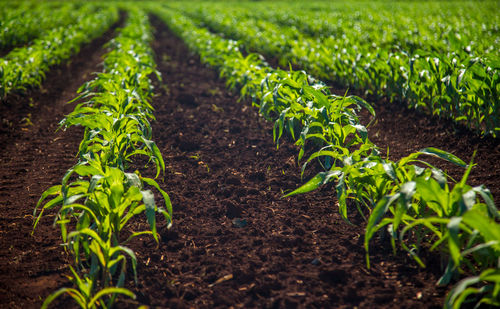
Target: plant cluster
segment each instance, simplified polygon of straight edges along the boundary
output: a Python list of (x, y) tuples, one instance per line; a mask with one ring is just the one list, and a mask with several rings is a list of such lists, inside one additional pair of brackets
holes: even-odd
[[(151, 235), (158, 242), (156, 214), (162, 214), (170, 228), (172, 217), (172, 207), (168, 194), (162, 190), (154, 179), (143, 177), (137, 172), (126, 172), (133, 156), (140, 155), (145, 156), (156, 165), (157, 177), (165, 168), (162, 156), (157, 146), (151, 139), (152, 134), (150, 121), (154, 119), (151, 103), (153, 91), (150, 75), (158, 74), (150, 45), (152, 37), (148, 16), (141, 9), (128, 9), (128, 17), (125, 27), (120, 30), (119, 35), (107, 44), (110, 51), (104, 56), (104, 69), (96, 78), (84, 84), (79, 90), (80, 95), (73, 101), (85, 101), (76, 105), (74, 111), (61, 120), (61, 127), (80, 126), (86, 129), (78, 153), (79, 162), (67, 171), (60, 184), (46, 190), (38, 202), (35, 212), (43, 205), (35, 222), (35, 228), (45, 210), (58, 209), (54, 224), (59, 225), (66, 250), (73, 254), (75, 267), (71, 267), (73, 288), (61, 288), (46, 299), (42, 307), (46, 307), (60, 295), (67, 293), (83, 308), (112, 307), (118, 294), (135, 298), (134, 294), (124, 287), (126, 273), (130, 270), (126, 263), (130, 264), (137, 283), (136, 266), (137, 260), (133, 251), (124, 245), (133, 238), (142, 235)], [(131, 219), (145, 213), (150, 230), (129, 232), (125, 229)], [(146, 187), (152, 187), (161, 193), (165, 206), (157, 207), (153, 192)]]
[[(378, 148), (367, 138), (367, 128), (360, 123), (356, 114), (363, 107), (375, 114), (368, 103), (355, 96), (342, 97), (331, 94), (326, 86), (302, 71), (287, 71), (271, 68), (259, 55), (251, 54), (245, 57), (240, 52), (238, 42), (223, 38), (195, 25), (194, 21), (175, 11), (154, 6), (154, 12), (195, 51), (200, 54), (202, 61), (218, 68), (230, 88), (239, 89), (242, 96), (250, 97), (263, 115), (274, 122), (273, 138), (277, 144), (285, 131), (300, 147), (298, 159), (304, 158), (306, 142), (314, 147), (315, 152), (309, 156), (303, 165), (303, 171), (313, 159), (319, 161), (325, 170), (286, 196), (308, 192), (333, 181), (341, 215), (347, 222), (349, 209), (355, 207), (367, 220), (365, 243), (367, 264), (369, 268), (369, 243), (377, 232), (388, 231), (395, 254), (399, 244), (419, 265), (425, 266), (418, 253), (424, 248), (439, 251), (447, 266), (439, 283), (447, 284), (457, 279), (461, 273), (474, 274), (457, 283), (447, 296), (445, 307), (459, 307), (464, 301), (476, 301), (477, 304), (500, 305), (500, 214), (488, 189), (483, 186), (471, 187), (466, 182), (474, 162), (468, 164), (452, 154), (433, 148), (425, 148), (395, 162), (383, 157)], [(441, 170), (421, 158), (426, 155), (434, 156), (464, 167), (465, 172), (461, 180), (453, 186), (452, 179)]]
[[(443, 12), (431, 4), (403, 5), (395, 14), (381, 3), (373, 4), (370, 9), (361, 11), (359, 7), (330, 8), (325, 2), (319, 10), (300, 9), (298, 14), (290, 8), (269, 9), (266, 5), (230, 9), (217, 6), (189, 6), (178, 4), (174, 6), (199, 20), (200, 25), (207, 26), (212, 30), (239, 40), (250, 50), (272, 57), (277, 57), (282, 65), (289, 63), (300, 66), (320, 79), (331, 80), (345, 87), (363, 90), (367, 93), (407, 103), (409, 107), (426, 111), (434, 115), (451, 119), (479, 132), (495, 136), (500, 132), (500, 60), (498, 56), (499, 40), (495, 38), (498, 31), (498, 16), (492, 16), (490, 11), (470, 7), (473, 14), (458, 9), (457, 4)], [(421, 13), (432, 11), (431, 17)], [(429, 10), (424, 10), (421, 6), (429, 6)]]
[[(61, 63), (77, 53), (82, 44), (87, 43), (103, 34), (114, 23), (118, 20), (118, 11), (116, 7), (112, 6), (86, 5), (79, 10), (79, 15), (75, 17), (74, 23), (67, 25), (62, 25), (52, 29), (44, 34), (44, 36), (34, 40), (29, 46), (16, 48), (14, 49), (3, 58), (0, 59), (0, 98), (3, 98), (10, 93), (16, 91), (24, 91), (30, 88), (36, 87), (40, 87), (42, 81), (45, 77), (45, 73), (53, 66)], [(64, 10), (59, 12), (64, 15)]]

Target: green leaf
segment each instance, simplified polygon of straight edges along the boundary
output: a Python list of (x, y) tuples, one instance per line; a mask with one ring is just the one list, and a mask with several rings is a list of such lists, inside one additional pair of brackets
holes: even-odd
[(304, 85), (303, 90), (306, 94), (310, 95), (316, 99), (319, 104), (319, 107), (328, 107), (330, 106), (330, 102), (328, 100), (327, 96), (326, 96), (320, 91), (314, 89), (313, 87), (309, 86), (305, 86)]
[[(472, 209), (474, 210), (467, 211), (462, 217), (463, 222), (475, 229), (479, 231), (479, 232), (484, 238), (486, 242), (491, 241), (495, 241), (500, 240), (500, 224), (496, 222), (491, 218), (489, 218), (482, 212), (477, 209)], [(500, 246), (496, 246), (498, 251), (500, 252)]]
[(121, 294), (129, 297), (133, 299), (137, 298), (136, 297), (134, 293), (129, 290), (125, 288), (109, 287), (110, 288), (105, 288), (96, 293), (94, 297), (92, 298), (88, 304), (88, 308), (90, 308), (95, 305), (96, 302), (100, 300), (103, 296), (111, 294)]
[(412, 181), (403, 184), (400, 189), (400, 197), (398, 201), (396, 211), (394, 215), (393, 222), (393, 227), (394, 231), (397, 231), (399, 226), (403, 219), (403, 215), (405, 215), (407, 211), (410, 207), (413, 196), (416, 191), (416, 183)]
[(458, 268), (460, 266), (460, 262), (462, 257), (460, 250), (461, 245), (459, 240), (460, 226), (462, 219), (461, 217), (454, 217), (450, 219), (447, 225), (447, 229), (448, 229), (447, 233), (449, 234), (448, 241), (448, 245), (450, 252), (451, 257), (454, 263)]
[(397, 180), (397, 176), (394, 170), (393, 164), (391, 163), (383, 163), (383, 167), (385, 172), (391, 179), (395, 181)]
[(379, 222), (388, 210), (390, 205), (399, 199), (401, 194), (397, 193), (391, 196), (384, 196), (377, 204), (373, 210), (368, 220), (365, 233), (364, 244), (366, 254), (366, 258), (367, 268), (370, 268), (369, 255), (369, 243), (375, 232), (381, 227), (377, 227), (378, 222)]
[(116, 252), (120, 251), (126, 253), (130, 258), (132, 262), (132, 267), (134, 275), (134, 279), (137, 285), (137, 273), (136, 269), (137, 263), (137, 259), (135, 253), (130, 248), (123, 246), (117, 246), (110, 249), (110, 255), (113, 256)]
[(156, 177), (158, 177), (160, 173), (160, 171), (165, 171), (165, 166), (163, 158), (161, 153), (157, 146), (153, 141), (142, 138), (145, 144), (151, 152), (152, 156), (155, 160), (157, 165), (157, 172)]
[(46, 298), (41, 307), (43, 309), (47, 309), (50, 304), (58, 297), (65, 293), (69, 294), (78, 304), (81, 308), (86, 308), (86, 301), (84, 297), (78, 290), (71, 288), (62, 288), (51, 294)]
[(82, 235), (80, 234), (86, 235), (91, 237), (96, 241), (97, 241), (100, 247), (105, 248), (106, 246), (105, 242), (102, 239), (94, 230), (87, 228), (81, 230), (72, 232), (68, 235), (68, 240), (75, 237)]
[(36, 215), (36, 211), (37, 209), (46, 198), (51, 195), (56, 195), (61, 194), (61, 185), (56, 185), (51, 187), (42, 193), (42, 195), (37, 203), (36, 207), (35, 207), (33, 215), (35, 216)]
[(370, 104), (363, 99), (357, 96), (349, 96), (348, 99), (353, 101), (358, 105), (368, 110), (372, 116), (376, 116), (375, 110), (374, 109)]
[(420, 153), (437, 157), (443, 159), (447, 161), (455, 164), (466, 169), (467, 165), (463, 160), (448, 152), (432, 147), (427, 148), (422, 149), (418, 152)]
[(137, 174), (133, 173), (125, 173), (126, 180), (126, 185), (129, 187), (134, 186), (140, 189), (142, 188), (142, 186), (140, 178)]
[(154, 239), (158, 242), (158, 236), (156, 230), (156, 220), (155, 216), (156, 210), (156, 205), (154, 199), (154, 194), (149, 190), (143, 190), (145, 191), (141, 191), (143, 197), (143, 201), (146, 207), (146, 217), (152, 231)]
[(60, 213), (61, 212), (67, 209), (78, 209), (82, 210), (87, 214), (91, 216), (94, 220), (94, 222), (98, 225), (100, 225), (100, 221), (97, 216), (92, 209), (86, 206), (87, 205), (77, 204), (69, 204), (64, 206), (60, 209)]
[(285, 195), (284, 197), (289, 197), (294, 195), (306, 193), (312, 191), (316, 189), (322, 185), (328, 182), (332, 177), (340, 175), (340, 171), (329, 171), (327, 172), (320, 172), (306, 183), (297, 189)]
[(461, 304), (465, 299), (459, 297), (462, 295), (467, 295), (471, 293), (464, 293), (468, 287), (477, 283), (480, 281), (480, 277), (469, 277), (464, 279), (463, 279), (457, 284), (456, 284), (448, 294), (445, 301), (445, 308), (450, 308), (456, 309), (460, 308)]
[(170, 215), (171, 216), (173, 212), (173, 208), (168, 194), (163, 190), (160, 187), (156, 181), (150, 178), (142, 177), (141, 176), (141, 180), (149, 185), (150, 185), (156, 188), (160, 193), (163, 197), (165, 202), (165, 206), (167, 207), (167, 210)]
[(474, 187), (472, 190), (481, 195), (481, 196), (485, 202), (488, 208), (489, 215), (498, 219), (500, 219), (500, 212), (495, 205), (494, 200), (493, 202), (493, 197), (489, 189), (488, 189), (483, 185), (479, 185), (481, 186)]
[(431, 209), (440, 217), (448, 215), (449, 193), (442, 189), (437, 181), (432, 178), (428, 178), (421, 176), (416, 179), (417, 190), (420, 194), (421, 198), (427, 205)]

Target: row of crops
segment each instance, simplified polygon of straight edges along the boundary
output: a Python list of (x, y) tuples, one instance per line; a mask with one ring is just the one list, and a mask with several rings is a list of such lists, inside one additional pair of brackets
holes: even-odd
[(500, 132), (500, 45), (498, 3), (482, 3), (481, 7), (470, 2), (438, 4), (434, 3), (376, 4), (362, 3), (345, 5), (345, 3), (333, 4), (326, 2), (312, 6), (299, 4), (283, 6), (267, 4), (257, 6), (248, 4), (229, 8), (223, 4), (201, 4), (196, 6), (170, 5), (192, 17), (196, 24), (235, 40), (247, 51), (257, 52), (278, 60), (284, 68), (290, 63), (325, 81), (332, 81), (343, 87), (357, 89), (367, 95), (387, 97), (391, 101), (403, 101), (410, 107), (451, 119), (483, 133), (495, 136)]
[[(6, 55), (0, 59), (0, 99), (40, 86), (46, 74), (53, 66), (71, 58), (82, 45), (101, 35), (118, 21), (120, 9), (128, 17), (114, 40), (108, 43), (102, 71), (80, 88), (75, 109), (61, 123), (61, 127), (82, 126), (85, 130), (78, 152), (78, 163), (66, 172), (60, 184), (44, 192), (36, 208), (35, 228), (46, 210), (57, 209), (55, 223), (60, 229), (65, 249), (73, 255), (72, 280), (74, 287), (60, 289), (46, 299), (44, 308), (62, 294), (69, 294), (82, 308), (111, 307), (119, 294), (135, 297), (125, 286), (127, 273), (132, 271), (137, 282), (135, 253), (125, 245), (135, 236), (150, 234), (158, 242), (156, 214), (164, 215), (167, 226), (171, 226), (172, 206), (168, 196), (154, 180), (129, 171), (131, 159), (142, 155), (155, 165), (157, 178), (165, 169), (161, 153), (153, 141), (150, 121), (154, 120), (152, 104), (153, 88), (149, 76), (157, 73), (150, 44), (153, 39), (147, 14), (155, 14), (207, 64), (219, 70), (228, 87), (251, 99), (265, 118), (274, 123), (273, 138), (278, 146), (285, 133), (301, 148), (296, 158), (302, 163), (302, 173), (316, 161), (324, 170), (287, 196), (307, 193), (332, 182), (341, 216), (347, 221), (350, 212), (358, 212), (367, 222), (364, 240), (367, 267), (370, 267), (370, 243), (378, 235), (389, 236), (395, 254), (408, 254), (423, 268), (422, 250), (437, 251), (446, 266), (438, 284), (453, 285), (446, 298), (445, 307), (456, 308), (465, 302), (500, 306), (500, 213), (489, 190), (483, 186), (472, 187), (467, 183), (473, 164), (445, 151), (429, 147), (396, 161), (389, 160), (368, 137), (368, 128), (359, 121), (358, 112), (365, 108), (375, 117), (374, 107), (358, 96), (336, 96), (323, 81), (333, 82), (368, 95), (406, 103), (413, 108), (451, 119), (483, 134), (496, 136), (500, 131), (499, 22), (494, 3), (486, 2), (482, 8), (467, 2), (460, 6), (448, 3), (327, 3), (291, 3), (284, 7), (269, 3), (211, 4), (161, 3), (116, 3), (111, 5), (50, 2), (45, 4), (25, 3), (0, 9), (2, 36), (0, 48)], [(464, 168), (463, 178), (456, 182), (443, 171), (425, 160), (427, 156), (437, 157)], [(150, 230), (130, 233), (130, 219), (145, 213)], [(166, 206), (157, 207), (153, 193), (149, 188), (157, 190)], [(305, 70), (281, 69), (268, 65), (276, 61), (282, 67), (291, 66)]]
[[(32, 3), (24, 3), (21, 6), (11, 10), (4, 10), (0, 12), (1, 25), (2, 29), (0, 36), (0, 50), (4, 51), (10, 49), (19, 45), (27, 43), (56, 27), (69, 25), (73, 22), (75, 18), (79, 18), (84, 11), (79, 11), (79, 6), (74, 4), (69, 3), (62, 5), (51, 3), (36, 5)], [(56, 10), (56, 14), (47, 14), (47, 10)]]
[[(84, 84), (79, 90), (80, 94), (75, 100), (79, 102), (73, 111), (62, 120), (61, 127), (81, 126), (86, 129), (78, 151), (78, 163), (67, 171), (60, 184), (47, 189), (43, 194), (35, 211), (40, 207), (35, 226), (46, 211), (57, 207), (57, 216), (54, 224), (59, 226), (65, 247), (74, 257), (74, 267), (70, 266), (74, 288), (64, 287), (50, 295), (41, 306), (46, 307), (61, 295), (68, 294), (83, 308), (111, 308), (118, 294), (136, 297), (125, 285), (127, 272), (131, 270), (137, 283), (137, 259), (133, 251), (125, 245), (134, 237), (150, 234), (158, 242), (156, 214), (163, 215), (169, 227), (171, 223), (172, 207), (169, 197), (153, 179), (141, 176), (138, 172), (128, 172), (130, 161), (137, 156), (145, 156), (156, 166), (157, 176), (166, 169), (162, 156), (152, 137), (150, 121), (154, 119), (151, 103), (153, 86), (148, 76), (157, 74), (150, 44), (152, 39), (151, 28), (146, 13), (138, 9), (127, 9), (128, 18), (117, 37), (107, 44), (109, 51), (104, 57), (104, 69), (92, 80)], [(150, 230), (131, 232), (128, 227), (135, 217), (145, 214)], [(166, 207), (157, 207), (154, 194), (150, 189), (156, 189), (161, 195)]]
[[(112, 6), (104, 8), (91, 4), (76, 8), (71, 5), (64, 5), (54, 10), (48, 5), (43, 5), (35, 11), (39, 15), (55, 17), (44, 19), (43, 26), (52, 27), (43, 31), (30, 23), (24, 23), (23, 18), (28, 14), (28, 19), (32, 18), (29, 8), (22, 8), (28, 11), (24, 14), (16, 15), (20, 21), (16, 23), (16, 17), (6, 21), (7, 25), (2, 35), (10, 39), (1, 42), (7, 47), (14, 47), (5, 57), (0, 59), (0, 100), (13, 92), (24, 91), (29, 88), (41, 86), (41, 82), (51, 67), (66, 61), (73, 55), (77, 53), (82, 44), (87, 43), (103, 34), (105, 30), (118, 20), (118, 8)], [(26, 46), (15, 47), (18, 42), (27, 42)], [(44, 33), (32, 41), (28, 39), (39, 34)], [(69, 15), (67, 10), (72, 10)], [(4, 27), (3, 22), (0, 27)]]

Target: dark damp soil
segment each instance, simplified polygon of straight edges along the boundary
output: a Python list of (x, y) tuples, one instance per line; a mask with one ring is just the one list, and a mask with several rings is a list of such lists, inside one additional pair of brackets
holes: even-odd
[[(174, 226), (168, 230), (160, 219), (161, 242), (157, 244), (149, 237), (138, 238), (129, 245), (137, 252), (139, 282), (136, 287), (131, 281), (127, 284), (137, 295), (137, 301), (122, 299), (116, 307), (136, 307), (141, 304), (153, 307), (185, 308), (239, 307), (406, 308), (441, 308), (447, 289), (434, 286), (441, 273), (439, 256), (422, 254), (429, 268), (421, 269), (400, 251), (396, 257), (386, 239), (376, 238), (372, 244), (371, 270), (366, 268), (363, 244), (364, 222), (353, 210), (350, 219), (355, 225), (346, 224), (340, 217), (331, 187), (293, 198), (281, 198), (284, 192), (294, 189), (301, 183), (300, 170), (296, 163), (297, 147), (285, 141), (278, 150), (272, 141), (272, 125), (262, 120), (250, 103), (229, 92), (214, 70), (206, 67), (157, 19), (152, 18), (156, 30), (154, 48), (164, 81), (156, 84), (154, 138), (164, 156), (168, 171), (157, 181), (170, 194), (174, 207)], [(73, 108), (64, 104), (86, 79), (80, 76), (99, 69), (97, 65), (102, 52), (97, 45), (82, 54), (84, 64), (79, 70), (62, 72), (63, 79), (47, 80), (43, 87), (53, 94), (33, 94), (37, 106), (31, 111), (33, 126), (23, 126), (12, 120), (15, 129), (0, 135), (3, 150), (0, 156), (0, 307), (29, 308), (39, 307), (43, 299), (58, 288), (67, 285), (69, 258), (60, 247), (61, 239), (57, 228), (52, 227), (53, 212), (43, 219), (34, 236), (30, 235), (33, 220), (32, 210), (42, 192), (51, 185), (58, 183), (66, 170), (74, 163), (81, 131), (73, 129), (55, 133), (58, 121)], [(382, 147), (391, 146), (391, 157), (395, 158), (422, 146), (434, 146), (458, 153), (465, 147), (472, 149), (482, 142), (473, 138), (467, 139), (448, 130), (441, 138), (442, 126), (404, 111), (379, 112), (380, 121), (369, 129), (373, 140)], [(486, 173), (476, 172), (474, 180), (490, 179), (492, 191), (499, 192), (495, 177), (498, 173), (498, 155), (485, 158)], [(1, 114), (20, 120), (27, 114), (26, 110), (11, 103)], [(137, 220), (131, 228), (135, 231), (147, 229), (145, 220)], [(138, 163), (134, 167), (151, 176), (153, 171)], [(28, 98), (19, 98), (19, 106), (30, 105)]]

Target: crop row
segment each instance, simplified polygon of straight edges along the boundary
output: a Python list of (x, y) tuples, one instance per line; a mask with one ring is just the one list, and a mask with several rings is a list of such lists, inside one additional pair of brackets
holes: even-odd
[(72, 23), (81, 16), (88, 13), (80, 8), (74, 3), (43, 3), (35, 5), (34, 3), (27, 2), (22, 4), (15, 9), (6, 7), (0, 14), (0, 29), (3, 29), (0, 33), (0, 50), (4, 50), (28, 43), (32, 40), (43, 35), (43, 33), (57, 27), (66, 26)]
[[(155, 164), (158, 176), (165, 168), (162, 156), (152, 137), (150, 121), (154, 119), (151, 103), (153, 90), (149, 75), (158, 74), (150, 45), (152, 38), (148, 16), (140, 9), (127, 8), (128, 17), (124, 28), (120, 30), (119, 35), (108, 43), (109, 52), (104, 56), (104, 69), (96, 78), (86, 83), (80, 88), (75, 109), (61, 121), (61, 127), (81, 126), (85, 129), (78, 153), (79, 162), (67, 171), (60, 184), (46, 190), (40, 199), (35, 210), (41, 209), (35, 222), (35, 229), (45, 210), (57, 209), (57, 215), (54, 223), (60, 227), (65, 249), (74, 256), (74, 267), (70, 266), (74, 288), (64, 287), (50, 295), (41, 307), (48, 307), (59, 295), (68, 294), (83, 308), (110, 308), (119, 294), (134, 298), (134, 294), (124, 286), (127, 272), (132, 271), (137, 282), (136, 266), (137, 260), (133, 251), (124, 245), (132, 239), (141, 235), (151, 235), (158, 242), (156, 214), (164, 215), (167, 226), (171, 225), (172, 208), (169, 197), (153, 179), (141, 176), (139, 172), (127, 172), (132, 158), (139, 155), (146, 157)], [(144, 213), (149, 225), (149, 230), (129, 232), (127, 228), (130, 220)], [(154, 193), (146, 187), (155, 188), (163, 196), (164, 207), (156, 206)]]
[[(483, 186), (472, 187), (467, 184), (467, 178), (474, 164), (467, 164), (454, 155), (435, 148), (425, 148), (395, 162), (384, 158), (377, 147), (368, 139), (366, 127), (361, 124), (356, 114), (362, 107), (375, 114), (369, 104), (356, 96), (344, 97), (333, 95), (326, 86), (303, 71), (288, 71), (272, 68), (256, 54), (242, 55), (238, 42), (224, 39), (205, 28), (197, 26), (193, 20), (178, 12), (155, 5), (152, 10), (193, 50), (200, 54), (202, 61), (218, 68), (230, 88), (239, 90), (242, 96), (249, 97), (267, 119), (274, 121), (273, 138), (278, 145), (283, 132), (287, 132), (300, 148), (298, 156), (299, 162), (304, 156), (306, 143), (315, 147), (316, 151), (303, 162), (303, 171), (313, 160), (319, 162), (325, 169), (289, 195), (306, 193), (330, 182), (335, 182), (334, 188), (341, 215), (347, 221), (347, 213), (352, 208), (357, 209), (361, 215), (367, 217), (365, 244), (367, 263), (369, 268), (369, 242), (378, 233), (383, 234), (385, 229), (391, 240), (395, 254), (399, 246), (420, 265), (425, 266), (418, 253), (425, 248), (439, 251), (447, 266), (439, 283), (446, 284), (456, 281), (460, 274), (469, 273), (474, 275), (457, 283), (448, 294), (445, 307), (458, 307), (465, 301), (475, 300), (479, 304), (500, 305), (500, 226), (496, 221), (500, 216), (488, 189)], [(463, 179), (453, 185), (447, 175), (441, 170), (422, 159), (424, 155), (436, 156), (465, 168)], [(240, 24), (240, 28), (245, 28), (245, 24)]]
[[(392, 101), (405, 101), (410, 107), (418, 109), (465, 124), (470, 128), (496, 136), (500, 130), (500, 60), (498, 56), (498, 42), (493, 43), (488, 34), (499, 30), (485, 25), (485, 34), (478, 37), (472, 43), (460, 37), (460, 33), (451, 32), (448, 26), (443, 29), (436, 29), (439, 15), (430, 26), (411, 28), (417, 35), (412, 36), (398, 27), (394, 27), (372, 11), (364, 15), (358, 12), (355, 19), (345, 17), (349, 22), (337, 23), (335, 18), (305, 10), (297, 17), (290, 20), (291, 11), (284, 9), (273, 11), (264, 6), (250, 9), (238, 8), (233, 10), (216, 6), (188, 6), (177, 3), (175, 7), (195, 18), (204, 26), (238, 40), (250, 50), (278, 59), (283, 66), (289, 63), (303, 68), (318, 78), (333, 81), (345, 87), (363, 90), (368, 94), (387, 97)], [(321, 30), (322, 36), (316, 37), (310, 33), (318, 27), (310, 24), (317, 20), (337, 26)], [(475, 34), (466, 32), (468, 28), (462, 24), (460, 28), (465, 32), (465, 39)], [(398, 15), (396, 22), (403, 25), (407, 24), (406, 19)], [(298, 19), (302, 22), (293, 23)]]
[[(39, 87), (50, 67), (59, 64), (78, 52), (81, 45), (87, 43), (103, 34), (114, 23), (118, 20), (118, 9), (114, 6), (103, 7), (96, 5), (90, 5), (82, 7), (79, 11), (80, 15), (76, 18), (72, 24), (54, 28), (47, 32), (41, 37), (35, 40), (28, 46), (15, 48), (3, 58), (0, 58), (0, 98), (3, 98), (10, 93), (17, 91), (24, 91), (30, 88)], [(58, 13), (64, 13), (64, 10)]]
[(313, 4), (296, 2), (286, 7), (268, 2), (261, 5), (245, 3), (230, 7), (219, 4), (218, 9), (231, 13), (235, 18), (248, 17), (263, 19), (280, 25), (293, 26), (308, 36), (317, 38), (340, 37), (347, 40), (351, 44), (359, 44), (365, 41), (370, 41), (372, 45), (395, 50), (402, 50), (412, 52), (419, 50), (431, 49), (440, 53), (447, 53), (459, 49), (466, 51), (472, 56), (493, 53), (500, 48), (500, 39), (494, 35), (499, 31), (499, 17), (494, 12), (497, 4), (491, 1), (485, 1), (482, 6), (477, 6), (474, 2), (464, 1), (459, 3), (435, 2), (417, 3), (411, 2), (397, 3), (334, 3), (318, 2)]

